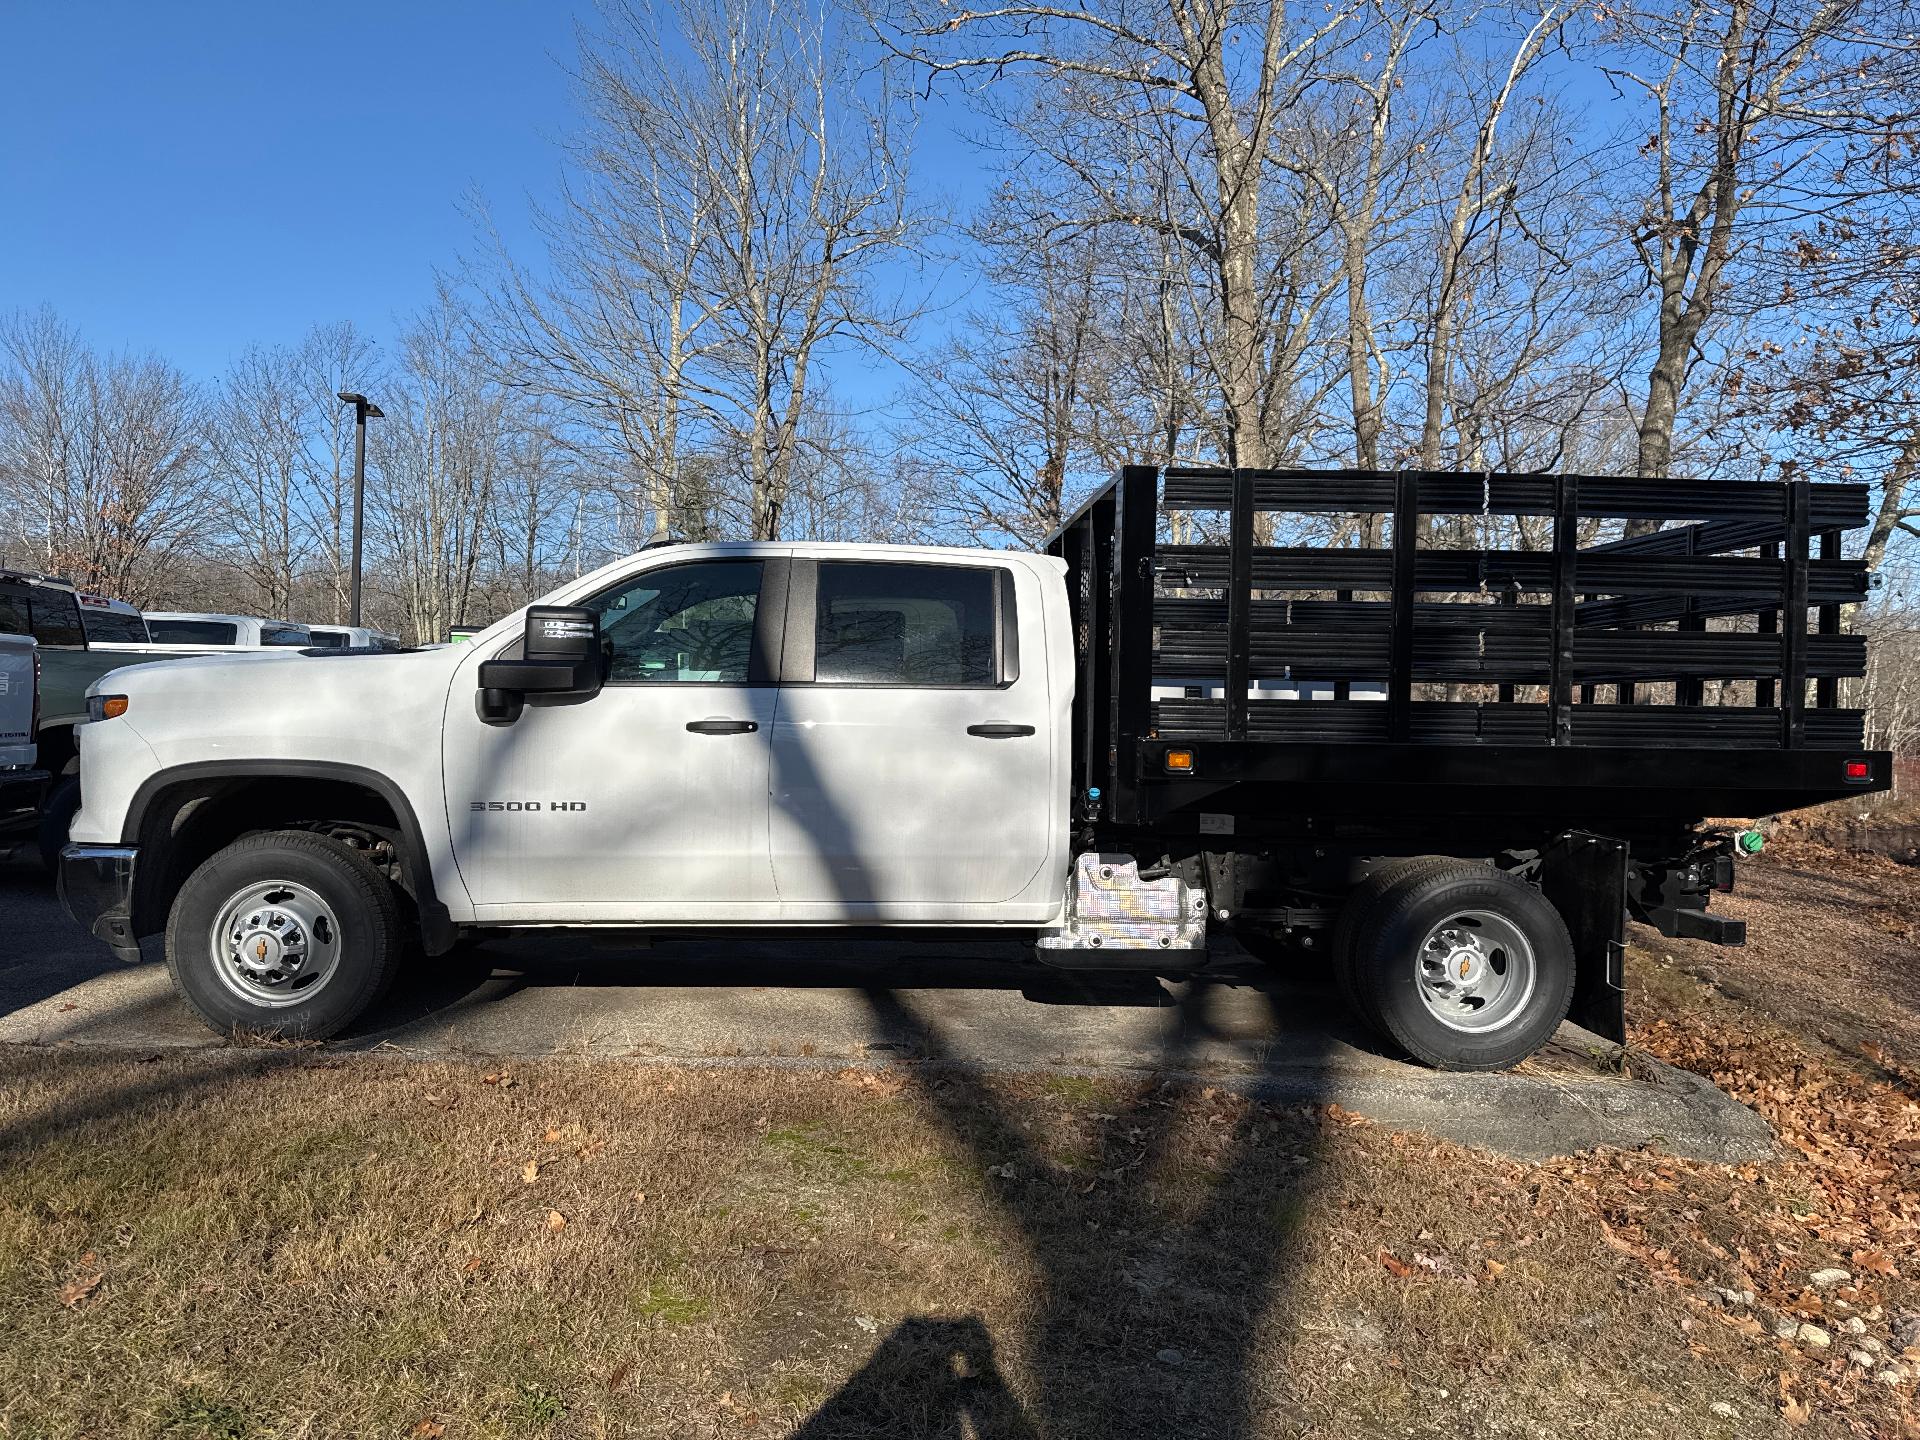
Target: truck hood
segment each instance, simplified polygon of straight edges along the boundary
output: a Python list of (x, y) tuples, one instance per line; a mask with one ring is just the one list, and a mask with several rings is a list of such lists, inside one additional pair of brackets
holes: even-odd
[[(89, 685), (86, 693), (90, 696), (100, 693), (123, 694), (130, 683), (144, 686), (148, 678), (164, 672), (189, 672), (202, 677), (206, 671), (262, 664), (279, 664), (304, 658), (301, 651), (289, 648), (285, 650), (249, 650), (226, 654), (194, 654), (142, 657), (136, 652), (129, 652), (126, 664), (106, 672)], [(207, 683), (203, 680), (193, 680), (188, 684)]]

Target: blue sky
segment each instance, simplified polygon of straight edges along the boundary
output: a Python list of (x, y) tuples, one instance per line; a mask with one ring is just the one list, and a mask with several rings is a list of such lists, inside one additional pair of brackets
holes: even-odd
[(524, 194), (548, 191), (558, 168), (553, 138), (569, 121), (565, 62), (574, 46), (568, 8), (525, 0), (417, 0), (381, 7), (232, 3), (19, 3), (4, 6), (7, 42), (0, 77), (0, 310), (49, 303), (101, 347), (157, 350), (199, 377), (212, 376), (251, 341), (293, 341), (312, 323), (347, 318), (384, 337), (394, 317), (430, 297), (433, 266), (449, 263), (473, 235), (458, 203), (477, 184), (509, 221), (525, 213)]
[[(477, 189), (519, 254), (537, 257), (526, 223), (529, 198), (550, 195), (561, 165), (557, 141), (574, 120), (568, 80), (576, 14), (592, 20), (592, 6), (537, 0), (407, 0), (384, 6), (108, 0), (11, 0), (0, 4), (0, 134), (0, 312), (49, 303), (98, 347), (158, 352), (202, 380), (216, 377), (249, 343), (292, 343), (313, 324), (348, 318), (379, 340), (392, 336), (396, 319), (431, 298), (434, 268), (451, 266), (476, 238), (461, 203)], [(979, 164), (949, 133), (923, 135), (919, 159), (939, 158), (946, 176)], [(835, 385), (870, 402), (892, 386), (886, 371), (843, 362)]]

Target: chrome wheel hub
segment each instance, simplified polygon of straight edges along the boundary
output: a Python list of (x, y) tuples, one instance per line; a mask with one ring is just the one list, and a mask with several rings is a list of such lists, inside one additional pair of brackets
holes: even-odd
[(1417, 986), (1425, 1009), (1449, 1028), (1466, 1033), (1486, 1032), (1507, 1024), (1526, 1007), (1535, 989), (1537, 968), (1532, 947), (1519, 927), (1501, 915), (1483, 911), (1462, 911), (1433, 926), (1420, 948), (1415, 962)]
[(308, 1000), (332, 978), (340, 957), (339, 924), (327, 902), (309, 887), (294, 881), (277, 880), (249, 885), (229, 898), (216, 916), (209, 939), (214, 968), (224, 986), (251, 1004), (273, 1006), (290, 1005)]

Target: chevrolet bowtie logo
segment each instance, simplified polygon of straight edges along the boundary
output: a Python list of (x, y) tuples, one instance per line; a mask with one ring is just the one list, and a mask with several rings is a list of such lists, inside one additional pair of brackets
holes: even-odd
[(262, 939), (256, 943), (256, 957), (264, 962), (268, 952), (268, 948), (263, 938)]

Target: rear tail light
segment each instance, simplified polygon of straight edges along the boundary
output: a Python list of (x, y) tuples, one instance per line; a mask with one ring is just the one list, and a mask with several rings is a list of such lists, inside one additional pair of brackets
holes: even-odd
[(1864, 759), (1851, 759), (1844, 762), (1843, 770), (1844, 779), (1850, 783), (1864, 783), (1872, 780), (1872, 771), (1870, 762)]

